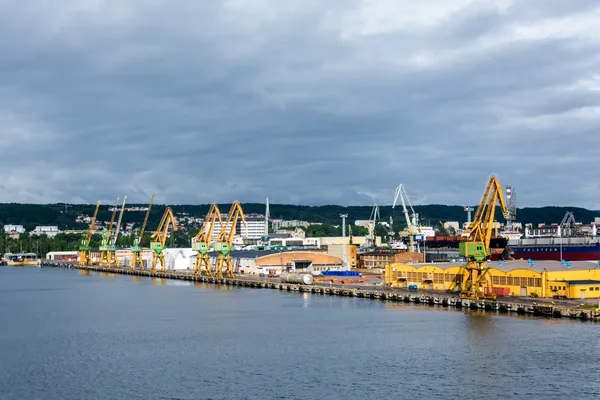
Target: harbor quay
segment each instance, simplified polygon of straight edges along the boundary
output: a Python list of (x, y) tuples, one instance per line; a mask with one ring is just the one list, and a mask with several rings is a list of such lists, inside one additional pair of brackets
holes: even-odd
[(541, 299), (536, 299), (516, 297), (499, 301), (462, 299), (454, 293), (447, 293), (436, 291), (419, 290), (415, 291), (372, 284), (343, 285), (327, 282), (315, 282), (311, 284), (287, 283), (276, 277), (244, 276), (236, 276), (232, 278), (221, 278), (199, 275), (183, 271), (156, 271), (133, 269), (127, 267), (81, 266), (76, 263), (51, 260), (42, 260), (39, 267), (47, 267), (77, 269), (81, 271), (137, 276), (141, 277), (190, 281), (210, 284), (269, 289), (291, 292), (360, 298), (384, 301), (418, 304), (426, 306), (449, 308), (510, 315), (526, 315), (534, 317), (557, 318), (594, 322), (600, 322), (600, 312), (597, 306), (581, 308), (579, 304), (572, 301), (545, 301)]

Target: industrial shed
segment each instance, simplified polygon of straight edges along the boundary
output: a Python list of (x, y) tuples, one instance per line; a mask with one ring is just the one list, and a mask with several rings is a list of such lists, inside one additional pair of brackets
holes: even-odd
[(308, 273), (335, 270), (344, 270), (341, 258), (329, 255), (322, 252), (300, 251), (290, 251), (288, 252), (272, 254), (260, 257), (255, 260), (256, 269), (258, 273), (272, 273), (279, 274), (284, 270), (288, 269), (294, 271)]
[[(556, 261), (537, 261), (533, 266), (523, 260), (499, 262), (491, 262), (488, 283), (495, 288), (507, 288), (510, 295), (517, 296), (559, 297), (570, 298), (600, 298), (600, 267), (597, 262), (589, 262), (583, 261), (566, 264)], [(454, 264), (416, 264), (410, 265), (398, 263), (393, 263), (386, 266), (385, 275), (385, 283), (395, 287), (407, 287), (412, 283), (424, 289), (452, 291), (459, 292), (466, 272), (464, 265)]]

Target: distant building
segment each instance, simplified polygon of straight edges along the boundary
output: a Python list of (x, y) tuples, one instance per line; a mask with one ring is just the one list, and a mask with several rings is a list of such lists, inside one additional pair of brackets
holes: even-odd
[(354, 225), (357, 226), (363, 227), (368, 229), (371, 223), (371, 220), (355, 220)]
[(358, 264), (360, 268), (372, 269), (375, 268), (384, 269), (389, 263), (413, 263), (424, 262), (424, 253), (401, 252), (390, 250), (376, 250), (371, 252), (363, 253), (358, 255)]
[(304, 221), (298, 220), (289, 220), (275, 219), (271, 219), (270, 222), (273, 230), (277, 230), (283, 228), (289, 228), (302, 227), (306, 228), (310, 225), (321, 225), (321, 223)]
[(60, 231), (57, 226), (36, 226), (34, 230), (30, 233), (33, 235), (46, 235), (49, 237), (53, 237), (57, 234), (61, 232)]
[(10, 237), (14, 239), (18, 239), (20, 234), (22, 234), (26, 231), (23, 225), (4, 225), (4, 232)]
[(242, 221), (238, 221), (236, 229), (236, 234), (240, 236), (245, 239), (257, 240), (264, 236), (265, 232), (265, 219), (264, 215), (258, 214), (247, 214), (245, 217), (246, 223), (245, 227)]
[(4, 225), (4, 229), (5, 233), (15, 233), (20, 234), (25, 232), (25, 229), (23, 225), (12, 225), (8, 224), (10, 225)]

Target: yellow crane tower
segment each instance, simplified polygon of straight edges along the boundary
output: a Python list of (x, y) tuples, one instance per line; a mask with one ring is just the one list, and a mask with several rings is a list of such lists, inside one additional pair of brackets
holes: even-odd
[(142, 253), (143, 249), (142, 244), (143, 235), (146, 227), (154, 197), (156, 193), (153, 193), (150, 200), (143, 223), (141, 230), (140, 229), (137, 236), (134, 240), (133, 244), (131, 248), (132, 254), (132, 258), (131, 269), (135, 269), (139, 268), (143, 270), (145, 269), (142, 258)]
[(478, 207), (474, 218), (462, 235), (466, 240), (459, 243), (459, 255), (466, 258), (467, 262), (465, 268), (467, 272), (463, 279), (462, 290), (459, 296), (460, 298), (477, 300), (483, 298), (495, 300), (496, 296), (492, 293), (484, 294), (484, 285), (491, 288), (487, 275), (489, 268), (487, 260), (491, 255), (490, 242), (493, 230), (495, 209), (498, 203), (505, 218), (509, 217), (501, 186), (496, 177), (492, 175), (486, 187), (479, 206)]
[(201, 275), (203, 267), (207, 276), (213, 276), (212, 267), (208, 253), (209, 250), (213, 232), (218, 219), (220, 229), (223, 229), (223, 223), (221, 218), (221, 214), (216, 203), (213, 203), (210, 208), (199, 231), (192, 241), (193, 250), (197, 251), (198, 253), (195, 264), (195, 275)]
[(234, 235), (235, 235), (238, 219), (241, 219), (244, 225), (247, 226), (244, 214), (240, 204), (238, 201), (234, 201), (228, 214), (227, 220), (220, 231), (215, 244), (215, 249), (218, 253), (217, 263), (216, 264), (215, 277), (219, 278), (223, 278), (223, 268), (226, 268), (226, 277), (234, 278), (230, 252), (232, 248)]
[(159, 261), (161, 265), (161, 272), (166, 272), (166, 265), (163, 252), (169, 231), (169, 225), (171, 225), (173, 231), (177, 231), (178, 227), (171, 207), (167, 207), (159, 224), (158, 227), (152, 236), (150, 246), (153, 251), (151, 270), (152, 272), (156, 272), (156, 265)]
[(99, 208), (100, 204), (100, 200), (98, 200), (93, 216), (91, 220), (89, 228), (87, 232), (83, 234), (80, 242), (79, 253), (79, 266), (91, 266), (92, 264), (91, 260), (90, 243), (94, 231), (97, 215)]
[(110, 266), (109, 256), (109, 252), (108, 247), (110, 243), (112, 233), (112, 229), (116, 215), (119, 204), (119, 198), (117, 198), (116, 202), (111, 218), (108, 229), (103, 231), (102, 238), (102, 243), (100, 247), (100, 259), (99, 264), (102, 266)]

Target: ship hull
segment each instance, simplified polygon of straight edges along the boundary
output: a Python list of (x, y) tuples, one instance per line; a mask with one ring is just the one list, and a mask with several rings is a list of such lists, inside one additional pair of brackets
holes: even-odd
[(510, 247), (513, 259), (552, 260), (561, 261), (561, 259), (567, 261), (596, 261), (600, 260), (600, 243), (596, 243), (589, 245), (563, 245), (562, 250), (560, 245), (519, 246)]

